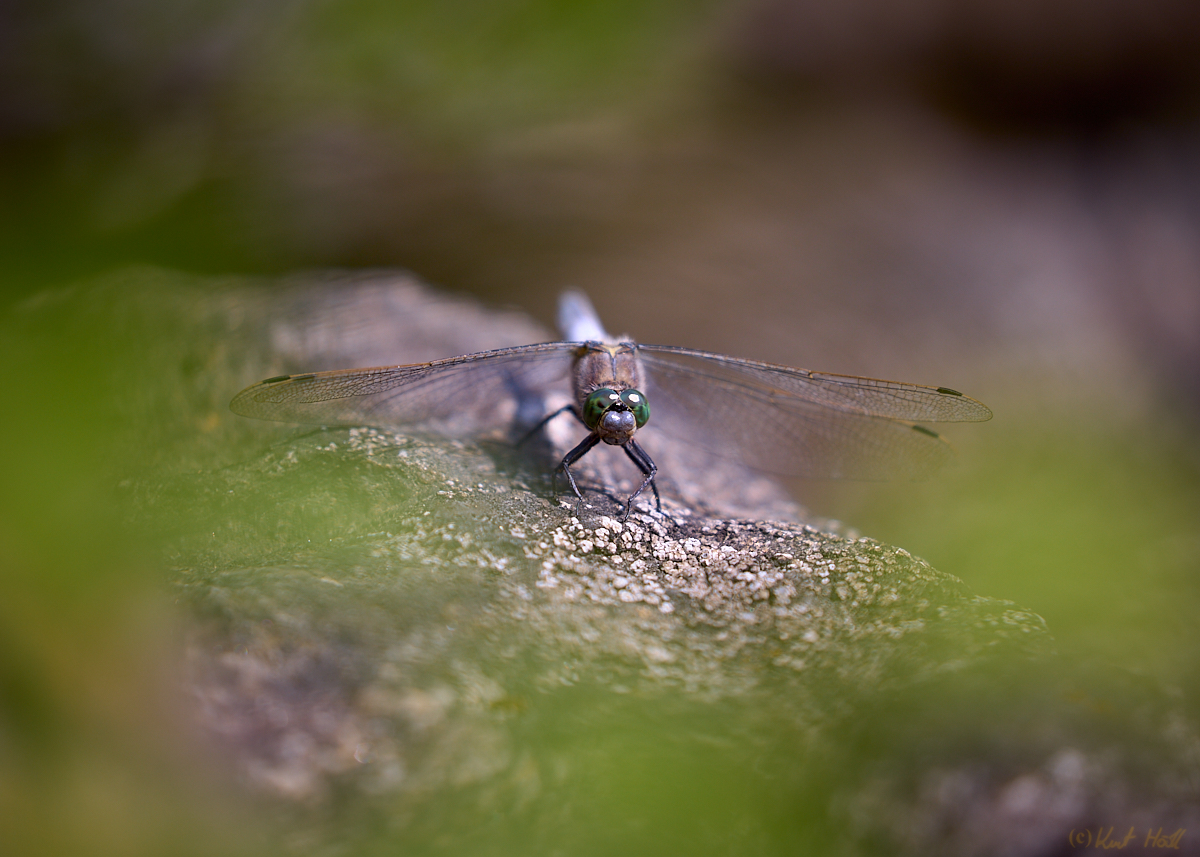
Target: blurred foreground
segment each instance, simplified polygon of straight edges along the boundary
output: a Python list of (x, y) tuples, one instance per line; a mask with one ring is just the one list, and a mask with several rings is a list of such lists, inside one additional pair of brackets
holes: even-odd
[[(311, 275), (280, 284), (200, 280), (144, 269), (45, 296), (13, 313), (5, 330), (24, 398), (41, 402), (52, 387), (62, 407), (11, 464), (27, 503), (6, 508), (12, 554), (4, 615), (5, 835), (25, 853), (70, 853), (102, 842), (116, 853), (250, 853), (394, 850), (508, 854), (520, 850), (791, 853), (809, 846), (846, 853), (1045, 853), (1073, 830), (1194, 828), (1200, 735), (1187, 686), (1164, 672), (1179, 656), (1130, 658), (1162, 631), (1125, 634), (1126, 660), (1109, 659), (1068, 626), (1059, 652), (1038, 615), (982, 596), (903, 550), (840, 531), (836, 524), (803, 525), (785, 498), (732, 465), (690, 466), (660, 437), (655, 452), (672, 465), (663, 486), (667, 518), (636, 515), (622, 526), (605, 478), (580, 468), (591, 506), (581, 522), (549, 498), (547, 476), (561, 451), (425, 441), (367, 429), (305, 430), (238, 419), (224, 407), (228, 392), (277, 371), (414, 360), (545, 337), (527, 320), (432, 295), (403, 275)], [(692, 507), (686, 497), (739, 510), (740, 521)], [(1014, 566), (1051, 559), (983, 547)], [(976, 498), (966, 486), (961, 501), (986, 510), (997, 478)]]

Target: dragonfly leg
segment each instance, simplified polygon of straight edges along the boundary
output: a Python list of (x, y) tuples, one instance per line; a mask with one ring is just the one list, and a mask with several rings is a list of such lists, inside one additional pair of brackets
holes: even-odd
[(517, 442), (517, 446), (521, 446), (526, 442), (535, 434), (546, 426), (549, 422), (565, 412), (572, 412), (582, 423), (582, 420), (574, 404), (570, 404), (552, 412), (543, 418), (524, 435)]
[(622, 447), (627, 455), (645, 476), (643, 483), (628, 499), (622, 520), (627, 519), (632, 507), (632, 502), (650, 485), (655, 497), (657, 510), (661, 513), (661, 499), (656, 481), (657, 466), (636, 441), (631, 438)]
[(557, 479), (560, 471), (565, 474), (572, 489), (582, 505), (583, 499), (570, 470), (570, 465), (576, 462), (600, 442), (600, 438), (596, 433), (591, 433), (566, 455), (554, 471), (553, 482), (554, 490), (557, 495)]

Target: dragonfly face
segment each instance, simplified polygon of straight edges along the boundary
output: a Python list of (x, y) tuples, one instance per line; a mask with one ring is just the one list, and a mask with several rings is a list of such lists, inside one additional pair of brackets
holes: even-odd
[(611, 445), (621, 445), (631, 439), (635, 431), (645, 425), (649, 418), (649, 407), (644, 395), (637, 390), (626, 390), (620, 393), (610, 388), (602, 388), (591, 393), (583, 403), (581, 417), (586, 427), (597, 434), (605, 442)]

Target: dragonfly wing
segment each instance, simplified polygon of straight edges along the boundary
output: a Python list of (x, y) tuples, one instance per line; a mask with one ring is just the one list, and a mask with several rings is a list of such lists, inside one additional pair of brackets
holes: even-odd
[(944, 465), (953, 455), (946, 441), (914, 421), (964, 421), (988, 419), (992, 414), (984, 405), (952, 390), (849, 376), (818, 373), (668, 346), (638, 346), (647, 377), (646, 392), (651, 405), (651, 425), (760, 470), (789, 475), (862, 479), (923, 478)]
[(475, 434), (507, 424), (526, 422), (532, 425), (545, 414), (544, 396), (558, 384), (564, 391), (576, 344), (558, 342), (514, 347), (419, 364), (362, 369), (328, 371), (271, 378), (243, 390), (230, 402), (233, 412), (254, 418), (322, 425), (368, 425), (427, 429), (451, 435)]

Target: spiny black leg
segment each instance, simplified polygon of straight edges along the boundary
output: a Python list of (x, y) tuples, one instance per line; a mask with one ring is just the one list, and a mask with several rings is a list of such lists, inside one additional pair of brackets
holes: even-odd
[(640, 487), (628, 498), (625, 511), (622, 517), (622, 521), (626, 520), (632, 508), (632, 503), (645, 489), (649, 485), (652, 489), (655, 497), (657, 510), (661, 513), (661, 500), (655, 479), (657, 467), (644, 450), (631, 438), (622, 447), (628, 456), (646, 477)]
[(567, 405), (547, 415), (533, 427), (517, 442), (517, 446), (521, 446), (531, 437), (546, 426), (549, 422), (563, 413), (568, 411), (574, 414), (582, 421), (574, 405)]
[(561, 470), (567, 476), (570, 486), (582, 505), (583, 499), (570, 470), (570, 465), (574, 463), (599, 443), (600, 438), (596, 433), (591, 433), (564, 457), (554, 472), (553, 485), (556, 495), (558, 474)]

